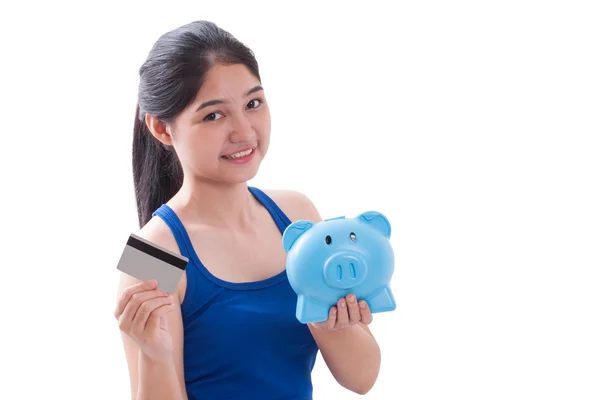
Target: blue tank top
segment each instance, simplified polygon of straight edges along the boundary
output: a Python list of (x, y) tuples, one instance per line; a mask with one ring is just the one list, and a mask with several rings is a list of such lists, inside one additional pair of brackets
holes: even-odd
[[(295, 316), (297, 296), (290, 286), (285, 269), (280, 273), (265, 280), (243, 283), (235, 283), (222, 280), (211, 274), (203, 265), (194, 249), (184, 225), (172, 209), (164, 203), (152, 214), (161, 217), (171, 230), (177, 242), (181, 253), (190, 260), (186, 268), (187, 288), (181, 307), (184, 331), (184, 371), (186, 388), (189, 399), (300, 400), (311, 400), (313, 390), (311, 376), (318, 348), (307, 326), (298, 322)], [(279, 207), (263, 191), (249, 186), (250, 193), (267, 209), (282, 233), (291, 222)]]

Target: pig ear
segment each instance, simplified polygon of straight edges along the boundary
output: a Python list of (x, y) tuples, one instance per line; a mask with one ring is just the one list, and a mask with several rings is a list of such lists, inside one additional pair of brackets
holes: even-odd
[(306, 220), (298, 220), (288, 226), (284, 231), (282, 240), (285, 251), (288, 252), (291, 248), (294, 242), (303, 234), (314, 225), (313, 222)]
[(391, 225), (388, 219), (382, 214), (378, 212), (373, 211), (369, 211), (359, 215), (357, 218), (362, 222), (368, 224), (384, 235), (385, 237), (390, 238), (391, 234)]

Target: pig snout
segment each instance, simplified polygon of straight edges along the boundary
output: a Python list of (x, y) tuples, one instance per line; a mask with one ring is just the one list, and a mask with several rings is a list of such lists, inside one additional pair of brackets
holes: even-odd
[(325, 280), (328, 285), (337, 289), (348, 289), (354, 287), (362, 282), (365, 278), (367, 274), (366, 264), (361, 258), (356, 255), (347, 253), (339, 253), (332, 256), (326, 263), (324, 269)]

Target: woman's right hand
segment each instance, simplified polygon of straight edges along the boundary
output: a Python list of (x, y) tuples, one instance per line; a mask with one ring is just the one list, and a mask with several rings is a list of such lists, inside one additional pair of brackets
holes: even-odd
[(122, 293), (117, 304), (114, 314), (119, 324), (120, 330), (132, 338), (137, 344), (141, 352), (152, 360), (159, 361), (167, 360), (172, 358), (173, 346), (172, 338), (166, 324), (165, 315), (174, 309), (175, 305), (172, 296), (157, 288), (157, 281), (144, 281), (126, 288)]

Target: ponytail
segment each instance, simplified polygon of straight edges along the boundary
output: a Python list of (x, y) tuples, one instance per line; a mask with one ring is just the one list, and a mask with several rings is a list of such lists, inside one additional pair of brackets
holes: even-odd
[(155, 138), (149, 130), (140, 111), (139, 105), (136, 105), (132, 152), (133, 176), (139, 226), (141, 229), (151, 218), (154, 211), (173, 197), (181, 187), (183, 182), (183, 173), (181, 165), (173, 147), (165, 145)]

